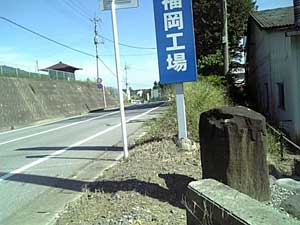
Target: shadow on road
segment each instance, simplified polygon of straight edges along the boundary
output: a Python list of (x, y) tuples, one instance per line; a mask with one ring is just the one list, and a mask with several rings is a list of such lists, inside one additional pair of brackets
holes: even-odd
[[(110, 159), (96, 158), (80, 157), (65, 157), (55, 156), (51, 156), (51, 159), (55, 159), (70, 160), (83, 160), (100, 161), (106, 161), (117, 162), (121, 160), (114, 159)], [(26, 156), (26, 158), (31, 159), (37, 159), (41, 158), (48, 157), (51, 155), (29, 155), (31, 156)]]
[(69, 148), (67, 146), (61, 146), (53, 147), (49, 146), (51, 147), (41, 147), (23, 148), (17, 149), (14, 151), (57, 151), (61, 150), (66, 149), (68, 148), (68, 151), (112, 151), (114, 152), (119, 151), (123, 151), (123, 149), (122, 147), (112, 146), (77, 146)]
[[(163, 202), (167, 202), (176, 207), (180, 208), (184, 208), (183, 204), (181, 204), (182, 196), (185, 194), (188, 183), (195, 180), (191, 178), (184, 175), (176, 174), (158, 174), (159, 177), (165, 180), (167, 188), (161, 187), (159, 184), (142, 181), (135, 179), (131, 179), (123, 181), (109, 181), (87, 182), (78, 180), (44, 176), (28, 174), (16, 174), (6, 179), (10, 181), (17, 182), (46, 186), (56, 188), (78, 192), (82, 192), (86, 188), (92, 192), (99, 191), (106, 193), (116, 193), (119, 191), (134, 191), (152, 198), (157, 199)], [(0, 177), (7, 174), (0, 172)]]

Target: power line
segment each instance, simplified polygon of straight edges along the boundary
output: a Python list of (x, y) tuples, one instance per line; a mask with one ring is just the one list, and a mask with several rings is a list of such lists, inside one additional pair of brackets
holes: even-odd
[(91, 18), (90, 16), (86, 14), (81, 10), (73, 5), (69, 1), (65, 0), (62, 1), (68, 6), (74, 10), (81, 16), (86, 19), (90, 20)]
[[(88, 21), (93, 23), (93, 21), (90, 16), (86, 13), (84, 13), (82, 9), (83, 9), (82, 4), (77, 1), (76, 2), (79, 7), (76, 7), (74, 3), (75, 3), (75, 0), (71, 0), (67, 1), (68, 0), (63, 0), (63, 1), (65, 4), (66, 5), (74, 10), (76, 10), (75, 11), (71, 11), (76, 15), (78, 15), (84, 18), (84, 21)], [(132, 45), (124, 43), (119, 42), (119, 45), (130, 48), (144, 50), (156, 50), (156, 48), (154, 47), (145, 47)], [(114, 43), (114, 41), (110, 38), (100, 35), (98, 36), (109, 42)], [(64, 9), (62, 8), (57, 8), (57, 6), (53, 4), (52, 6), (56, 8), (56, 9), (60, 11)], [(52, 2), (50, 1), (45, 0), (45, 2), (48, 4)], [(65, 13), (63, 13), (64, 15), (65, 17)], [(68, 2), (71, 1), (72, 3)], [(81, 7), (79, 5), (80, 3)], [(77, 13), (75, 12), (76, 11), (77, 11)], [(73, 2), (73, 6), (72, 4)]]
[[(121, 54), (122, 57), (131, 57), (144, 56), (148, 56), (157, 55), (157, 53), (144, 53), (139, 54)], [(105, 57), (113, 57), (116, 55), (112, 54), (103, 54), (100, 56)]]
[[(0, 16), (0, 20), (1, 19), (18, 27), (39, 37), (46, 40), (61, 46), (68, 49), (84, 55), (91, 57), (95, 57), (96, 56), (92, 54), (72, 47), (68, 45), (57, 41), (44, 35), (32, 30), (17, 23), (11, 20), (4, 17)], [(107, 66), (103, 60), (98, 57), (99, 60), (112, 75), (116, 76), (116, 74), (111, 70), (109, 66)]]
[(104, 62), (104, 61), (99, 58), (97, 59), (105, 66), (107, 70), (109, 70), (110, 73), (116, 77), (116, 74), (110, 69), (111, 68), (107, 66)]
[[(76, 7), (74, 3), (75, 0), (69, 0), (73, 2), (73, 4), (66, 0), (64, 0), (62, 1), (66, 4), (65, 5), (71, 8), (75, 11), (71, 11), (76, 15), (78, 15), (84, 18), (85, 21), (89, 20), (88, 21), (93, 23), (93, 19), (87, 14), (82, 11), (82, 9), (83, 7)], [(156, 50), (156, 48), (154, 47), (145, 47), (132, 45), (119, 42), (119, 45), (130, 48), (144, 50)], [(98, 36), (105, 40), (109, 42), (114, 43), (114, 41), (110, 38), (106, 37), (102, 35), (100, 35)], [(78, 3), (77, 5), (79, 6), (79, 2), (75, 1)], [(77, 13), (75, 12), (76, 11), (77, 11)], [(59, 10), (61, 10), (60, 8)], [(48, 4), (48, 1), (47, 2)]]
[(69, 0), (72, 4), (73, 2), (73, 5), (77, 6), (77, 8), (81, 10), (86, 16), (87, 14), (87, 17), (91, 17), (88, 15), (90, 15), (87, 9), (82, 3), (82, 2), (74, 0)]
[[(87, 56), (92, 57), (93, 57), (94, 59), (95, 55), (85, 52), (81, 50), (77, 49), (65, 44), (59, 42), (44, 35), (32, 30), (21, 25), (11, 20), (4, 17), (0, 16), (0, 20), (1, 19), (20, 28), (29, 32), (35, 35), (40, 37), (41, 38), (56, 44), (68, 49)], [(101, 63), (115, 76), (117, 75), (104, 63), (104, 61), (99, 58), (98, 58)]]
[[(66, 10), (68, 9), (64, 6), (66, 5), (60, 5), (63, 7), (61, 7), (56, 3), (53, 1), (44, 0), (45, 4), (46, 4), (52, 7), (55, 11), (59, 11), (64, 17), (69, 19), (72, 18), (72, 22), (74, 22), (74, 17), (73, 15), (76, 15), (78, 19), (80, 19), (81, 22), (86, 22), (85, 26), (84, 26), (86, 29), (86, 23), (87, 25), (88, 21), (85, 17), (84, 19), (84, 21), (82, 17), (72, 10), (71, 12), (74, 14), (72, 15), (70, 14), (70, 10)], [(58, 2), (61, 3), (61, 1)], [(79, 24), (77, 23), (76, 23), (77, 25)]]
[(77, 49), (67, 45), (59, 42), (44, 35), (34, 31), (19, 24), (11, 20), (4, 17), (0, 16), (0, 19), (5, 20), (5, 21), (10, 23), (18, 27), (31, 33), (49, 41), (61, 46), (77, 52), (91, 57), (95, 57), (95, 56), (89, 53)]
[[(147, 50), (155, 50), (158, 48), (150, 47), (144, 47), (131, 45), (122, 43), (119, 42), (119, 45), (130, 48), (138, 49)], [(106, 37), (102, 35), (98, 35), (105, 40), (109, 41), (110, 42), (114, 43), (114, 42), (113, 40)]]

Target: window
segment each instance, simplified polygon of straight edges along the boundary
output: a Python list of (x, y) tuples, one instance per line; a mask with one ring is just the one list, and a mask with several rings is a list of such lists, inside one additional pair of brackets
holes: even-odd
[(267, 113), (269, 110), (269, 90), (268, 83), (266, 83), (264, 84), (265, 88), (265, 96), (264, 94), (265, 98), (265, 103), (264, 101), (265, 106), (264, 106)]
[(284, 84), (282, 83), (277, 83), (278, 91), (278, 107), (282, 109), (283, 110), (285, 110), (285, 97), (284, 88)]

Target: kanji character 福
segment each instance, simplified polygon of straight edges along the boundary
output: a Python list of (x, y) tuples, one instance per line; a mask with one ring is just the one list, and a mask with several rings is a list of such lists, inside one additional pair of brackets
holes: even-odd
[(182, 0), (163, 0), (162, 3), (164, 5), (164, 9), (167, 10), (169, 10), (170, 8), (170, 10), (178, 8), (182, 8)]

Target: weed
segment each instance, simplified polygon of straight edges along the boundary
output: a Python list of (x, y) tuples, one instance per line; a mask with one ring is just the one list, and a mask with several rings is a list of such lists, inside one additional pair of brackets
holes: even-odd
[[(198, 130), (200, 114), (204, 112), (213, 108), (227, 105), (231, 104), (227, 96), (226, 90), (223, 85), (216, 85), (220, 82), (214, 77), (208, 77), (206, 78), (200, 79), (200, 81), (193, 83), (188, 83), (184, 85), (185, 93), (185, 98), (187, 121), (188, 131), (189, 137), (195, 141), (199, 141), (199, 132)], [(173, 99), (170, 104), (170, 108), (165, 115), (158, 120), (149, 122), (147, 125), (150, 126), (149, 132), (146, 138), (147, 139), (155, 137), (174, 136), (177, 132), (177, 125), (176, 108), (175, 99)]]

